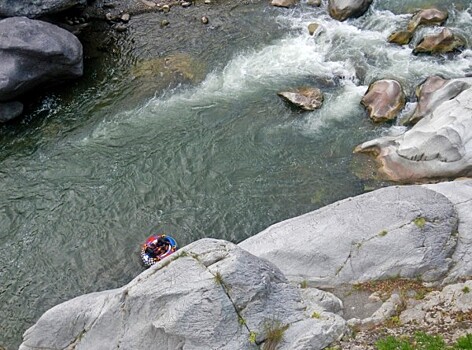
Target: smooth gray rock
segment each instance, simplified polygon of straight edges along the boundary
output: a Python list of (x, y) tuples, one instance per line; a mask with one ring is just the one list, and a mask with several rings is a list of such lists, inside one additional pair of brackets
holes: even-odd
[(370, 153), (374, 155), (380, 165), (379, 173), (386, 178), (394, 181), (411, 182), (431, 178), (452, 178), (472, 175), (472, 87), (458, 94), (454, 99), (442, 103), (404, 134), (397, 136), (382, 137), (364, 143), (356, 147), (355, 152)]
[(301, 288), (300, 291), (302, 298), (304, 302), (307, 307), (307, 311), (309, 315), (313, 315), (313, 312), (321, 313), (325, 311), (341, 315), (342, 317), (343, 309), (343, 302), (336, 296), (332, 293), (315, 288)]
[(455, 209), (459, 216), (459, 223), (457, 231), (457, 245), (453, 255), (452, 254), (453, 265), (443, 283), (452, 283), (464, 277), (472, 276), (472, 187), (472, 180), (459, 180), (431, 185), (424, 185), (424, 186), (444, 195), (454, 204)]
[(392, 277), (421, 278), (425, 281), (437, 281), (444, 277), (452, 262), (451, 258), (456, 244), (457, 214), (451, 202), (444, 196), (432, 190), (419, 186), (405, 186), (403, 187), (390, 187), (343, 200), (304, 215), (275, 224), (258, 234), (240, 243), (242, 248), (277, 265), (290, 280), (298, 282), (306, 280), (314, 285), (331, 287), (347, 283), (355, 283)]
[(59, 305), (46, 312), (35, 325), (26, 331), (20, 350), (29, 350), (41, 348), (56, 349), (153, 349), (159, 344), (158, 349), (257, 349), (257, 345), (250, 343), (250, 332), (254, 332), (258, 341), (266, 341), (267, 327), (277, 322), (288, 326), (279, 349), (320, 349), (340, 337), (346, 329), (345, 322), (338, 316), (327, 312), (323, 319), (314, 319), (306, 315), (298, 289), (287, 281), (278, 268), (271, 263), (258, 258), (229, 242), (204, 238), (189, 245), (145, 271), (124, 287), (118, 289), (84, 295)]
[(29, 19), (25, 17), (12, 17), (0, 21), (0, 101), (10, 100), (38, 86), (60, 83), (67, 79), (80, 77), (83, 73), (82, 46), (78, 39), (67, 31), (52, 24), (41, 21)]
[(329, 0), (328, 7), (330, 16), (336, 20), (343, 21), (349, 18), (354, 18), (362, 16), (366, 12), (373, 1), (374, 0)]
[(20, 102), (16, 101), (13, 101), (9, 102), (3, 102), (5, 103), (0, 102), (0, 123), (4, 123), (17, 117), (22, 114), (23, 110), (23, 104)]
[(85, 0), (37, 0), (33, 1), (29, 0), (0, 0), (0, 17), (8, 17), (25, 16), (31, 18), (39, 17), (43, 15), (57, 13), (78, 5), (86, 5), (87, 1)]

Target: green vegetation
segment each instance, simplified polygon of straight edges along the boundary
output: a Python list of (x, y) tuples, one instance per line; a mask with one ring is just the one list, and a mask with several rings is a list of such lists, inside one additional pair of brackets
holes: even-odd
[(242, 326), (246, 325), (246, 321), (243, 317), (238, 314), (238, 321), (241, 326)]
[(468, 334), (458, 339), (456, 343), (451, 346), (447, 346), (441, 335), (430, 335), (423, 332), (417, 332), (413, 338), (403, 337), (397, 337), (389, 336), (376, 342), (376, 346), (377, 350), (462, 350), (472, 350), (472, 335)]
[(252, 344), (256, 344), (257, 333), (253, 331), (252, 330), (249, 334), (249, 342)]
[(265, 330), (266, 336), (266, 340), (264, 341), (263, 350), (275, 350), (277, 346), (282, 340), (285, 332), (288, 329), (289, 325), (283, 325), (279, 320), (273, 320), (266, 325)]
[(300, 288), (305, 289), (308, 287), (308, 283), (307, 280), (303, 280), (300, 284)]
[(320, 313), (319, 313), (315, 311), (314, 311), (311, 316), (311, 318), (320, 319), (321, 317)]
[(426, 219), (423, 217), (419, 217), (417, 218), (413, 221), (418, 228), (422, 228), (424, 227), (426, 223)]
[(402, 324), (401, 323), (400, 319), (398, 315), (397, 315), (390, 317), (386, 322), (386, 326), (389, 328), (393, 328), (398, 327)]
[(224, 283), (223, 278), (220, 272), (218, 271), (217, 271), (214, 276), (214, 280), (217, 285), (224, 286)]
[(383, 230), (377, 235), (380, 237), (385, 237), (383, 236), (387, 235), (388, 231), (387, 230)]
[(470, 288), (467, 286), (466, 286), (462, 288), (462, 292), (466, 294), (470, 292)]

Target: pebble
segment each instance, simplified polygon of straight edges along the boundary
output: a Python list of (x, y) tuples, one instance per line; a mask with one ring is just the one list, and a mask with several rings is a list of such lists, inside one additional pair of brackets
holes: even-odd
[(163, 12), (169, 12), (170, 10), (170, 6), (166, 4), (167, 5), (163, 5), (161, 8)]
[(119, 23), (113, 28), (118, 32), (125, 32), (127, 30), (127, 26), (125, 24)]
[(165, 19), (163, 20), (162, 20), (160, 24), (161, 28), (165, 27), (165, 26), (169, 25), (170, 22), (166, 19)]
[(209, 20), (208, 17), (204, 16), (201, 18), (201, 23), (204, 24), (208, 24)]
[(207, 4), (211, 4), (211, 0), (205, 0), (204, 3)]
[(126, 13), (125, 13), (121, 16), (121, 20), (126, 23), (127, 22), (130, 20), (130, 14)]
[(189, 2), (183, 2), (182, 1), (181, 6), (185, 8), (191, 6), (191, 3)]
[(114, 14), (113, 16), (112, 13), (108, 12), (109, 13), (106, 13), (105, 17), (107, 21), (113, 21), (115, 18)]

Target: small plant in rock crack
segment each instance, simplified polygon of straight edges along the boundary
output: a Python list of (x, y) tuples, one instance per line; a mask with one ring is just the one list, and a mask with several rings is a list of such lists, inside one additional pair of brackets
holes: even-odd
[(282, 341), (285, 331), (288, 329), (289, 325), (283, 325), (280, 321), (276, 320), (272, 320), (267, 323), (265, 327), (266, 340), (264, 341), (263, 350), (275, 350), (278, 344)]

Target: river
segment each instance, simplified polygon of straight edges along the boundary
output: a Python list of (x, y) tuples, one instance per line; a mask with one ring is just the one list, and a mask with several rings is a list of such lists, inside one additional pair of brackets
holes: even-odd
[[(456, 78), (472, 72), (472, 53), (470, 49), (449, 57), (412, 56), (412, 47), (401, 47), (385, 42), (390, 33), (405, 26), (414, 10), (429, 5), (446, 8), (450, 15), (447, 25), (466, 37), (470, 48), (472, 35), (472, 9), (469, 1), (453, 1), (444, 6), (444, 1), (392, 0), (375, 3), (364, 17), (340, 23), (329, 18), (325, 6), (314, 8), (303, 3), (291, 10), (270, 7), (267, 2), (248, 2), (213, 12), (196, 6), (179, 10), (181, 18), (169, 13), (169, 27), (161, 27), (162, 16), (151, 13), (139, 15), (125, 34), (116, 34), (102, 54), (88, 53), (84, 78), (40, 97), (24, 119), (0, 128), (0, 348), (17, 349), (23, 332), (48, 308), (78, 295), (121, 286), (143, 271), (138, 254), (140, 245), (150, 233), (170, 233), (182, 246), (204, 237), (220, 238), (237, 243), (274, 223), (318, 208), (332, 202), (389, 184), (368, 175), (372, 170), (351, 154), (356, 145), (379, 135), (405, 130), (397, 125), (372, 125), (359, 102), (372, 79), (395, 78), (403, 84), (408, 96), (413, 96), (415, 86), (432, 74)], [(302, 85), (315, 85), (325, 93), (325, 102), (320, 110), (302, 113), (286, 105), (275, 93)], [(307, 25), (311, 22), (320, 23), (324, 31), (315, 38), (309, 35)], [(209, 25), (200, 24), (199, 15), (208, 13)], [(420, 33), (432, 32), (435, 28), (421, 28)]]

